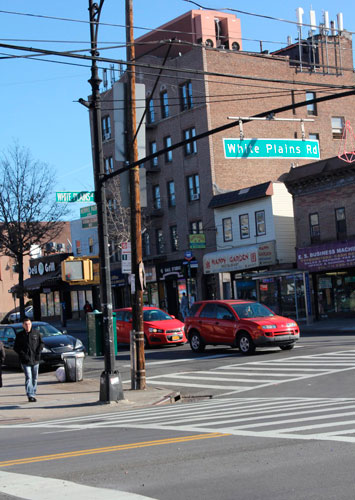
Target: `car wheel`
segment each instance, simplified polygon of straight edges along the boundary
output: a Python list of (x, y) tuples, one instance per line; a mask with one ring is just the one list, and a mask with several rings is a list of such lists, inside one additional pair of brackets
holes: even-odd
[(243, 355), (249, 355), (255, 352), (255, 346), (249, 334), (247, 333), (241, 333), (238, 338), (238, 347), (240, 351)]
[(205, 350), (205, 345), (202, 340), (201, 337), (198, 332), (194, 332), (192, 333), (191, 333), (189, 341), (190, 341), (190, 346), (192, 351), (201, 353), (202, 352)]
[(294, 345), (292, 344), (290, 345), (285, 345), (279, 346), (281, 350), (289, 350), (293, 349)]

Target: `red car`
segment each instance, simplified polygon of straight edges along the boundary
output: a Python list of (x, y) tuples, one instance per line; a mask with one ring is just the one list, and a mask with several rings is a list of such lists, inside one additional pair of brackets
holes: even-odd
[[(144, 342), (145, 348), (155, 345), (178, 344), (185, 344), (187, 341), (184, 331), (184, 323), (160, 309), (153, 307), (144, 306), (143, 310), (144, 332)], [(130, 332), (132, 329), (132, 308), (123, 308), (114, 310), (116, 314), (117, 336), (117, 341), (123, 343), (130, 343)]]
[(190, 310), (189, 316), (185, 318), (185, 332), (193, 352), (203, 352), (206, 345), (229, 345), (233, 347), (238, 347), (242, 354), (252, 354), (256, 347), (279, 347), (283, 350), (291, 350), (299, 337), (299, 327), (295, 321), (275, 314), (267, 307), (257, 302), (238, 300), (216, 300), (195, 302)]

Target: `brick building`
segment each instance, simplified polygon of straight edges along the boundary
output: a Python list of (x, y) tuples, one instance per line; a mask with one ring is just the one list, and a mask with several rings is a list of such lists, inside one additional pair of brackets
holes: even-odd
[(296, 232), (297, 266), (300, 270), (308, 271), (312, 277), (314, 314), (316, 318), (346, 316), (355, 316), (355, 163), (348, 164), (337, 157), (332, 157), (315, 163), (292, 169), (285, 180), (288, 190), (293, 196)]
[[(319, 140), (321, 158), (337, 154), (344, 122), (355, 118), (353, 96), (295, 108), (297, 103), (338, 92), (341, 85), (347, 88), (354, 84), (351, 37), (344, 32), (340, 35), (316, 34), (298, 46), (290, 46), (271, 54), (246, 52), (242, 50), (242, 33), (239, 19), (233, 15), (215, 11), (193, 10), (136, 39), (136, 80), (145, 85), (147, 102), (146, 153), (154, 153), (172, 145), (229, 123), (228, 117), (247, 117), (285, 106), (291, 106), (291, 110), (276, 114), (282, 118), (312, 118), (315, 122), (305, 123), (305, 137)], [(148, 301), (153, 299), (174, 313), (178, 311), (178, 300), (187, 287), (185, 251), (191, 250), (195, 259), (189, 282), (189, 291), (199, 299), (222, 295), (222, 284), (215, 276), (203, 275), (202, 255), (216, 250), (216, 231), (212, 209), (208, 207), (213, 196), (270, 181), (280, 181), (289, 170), (292, 163), (297, 166), (306, 163), (305, 159), (275, 158), (243, 159), (225, 159), (222, 139), (231, 137), (239, 138), (239, 126), (186, 144), (182, 147), (158, 156), (146, 164), (148, 208), (152, 220), (143, 238), (145, 264), (152, 277), (148, 287), (149, 294)], [(244, 123), (243, 130), (245, 138), (302, 138), (300, 123), (267, 120)], [(119, 165), (114, 156), (115, 123), (112, 108), (112, 89), (103, 94), (103, 130), (105, 163), (115, 170)], [(204, 234), (205, 248), (191, 248), (190, 235), (196, 233)], [(168, 51), (168, 56), (157, 84), (156, 79)], [(167, 43), (163, 41), (175, 38), (180, 42)]]

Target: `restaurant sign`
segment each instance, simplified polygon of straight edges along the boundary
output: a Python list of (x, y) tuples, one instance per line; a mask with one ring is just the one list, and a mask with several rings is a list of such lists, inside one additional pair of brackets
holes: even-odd
[(297, 249), (297, 266), (299, 269), (311, 271), (320, 271), (355, 266), (355, 240), (350, 241), (330, 243)]

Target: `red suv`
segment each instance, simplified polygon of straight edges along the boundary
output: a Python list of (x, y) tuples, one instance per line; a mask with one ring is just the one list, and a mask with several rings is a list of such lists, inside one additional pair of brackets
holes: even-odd
[(238, 300), (212, 300), (195, 302), (190, 310), (189, 316), (185, 318), (185, 331), (192, 350), (196, 352), (203, 352), (206, 345), (229, 345), (233, 347), (238, 347), (242, 354), (252, 354), (256, 347), (279, 347), (283, 350), (291, 350), (299, 337), (299, 327), (295, 321), (275, 314), (267, 307), (257, 302)]

